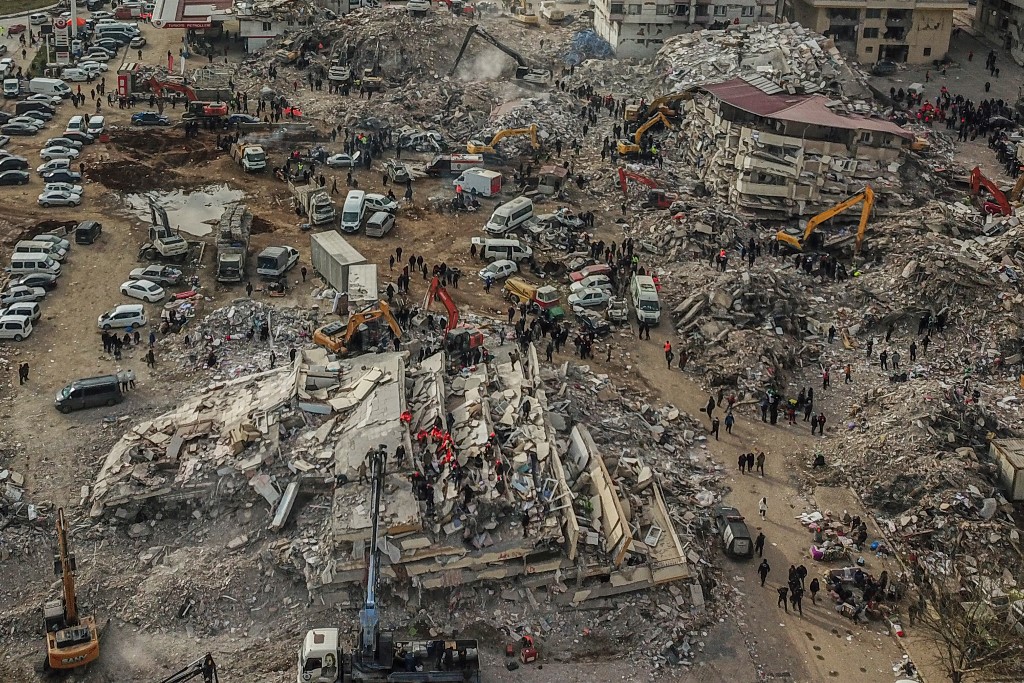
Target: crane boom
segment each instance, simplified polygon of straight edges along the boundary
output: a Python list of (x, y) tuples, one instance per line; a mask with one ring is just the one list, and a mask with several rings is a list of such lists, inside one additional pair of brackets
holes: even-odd
[(476, 25), (470, 25), (458, 54), (449, 72), (449, 77), (455, 72), (473, 36), (478, 36), (513, 59), (517, 63), (516, 78), (537, 84), (544, 83), (550, 80), (551, 74), (549, 70), (531, 67), (524, 57), (517, 51), (503, 43), (484, 29)]
[(379, 628), (379, 614), (377, 608), (377, 594), (380, 566), (380, 550), (378, 546), (378, 536), (380, 529), (380, 516), (383, 494), (386, 458), (386, 447), (382, 445), (366, 454), (371, 462), (371, 533), (366, 592), (363, 606), (359, 613), (360, 627), (358, 649), (364, 661), (376, 659), (375, 653)]

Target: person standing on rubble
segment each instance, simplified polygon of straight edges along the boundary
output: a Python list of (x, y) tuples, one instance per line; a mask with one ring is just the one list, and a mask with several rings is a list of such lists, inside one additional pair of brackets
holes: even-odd
[(764, 451), (760, 451), (756, 458), (756, 468), (760, 476), (760, 478), (764, 478), (765, 472), (764, 467), (766, 459), (766, 455)]
[(927, 354), (927, 349), (930, 342), (930, 337), (926, 333), (922, 341), (922, 354), (925, 355)]
[(898, 370), (899, 368), (900, 355), (898, 351), (894, 350), (891, 357), (892, 367), (894, 371)]
[(727, 434), (732, 434), (732, 429), (735, 423), (735, 417), (732, 411), (730, 410), (726, 413), (725, 422)]
[(828, 389), (830, 384), (830, 372), (828, 366), (823, 369), (822, 375), (823, 385), (823, 389)]
[(880, 360), (881, 369), (886, 370), (888, 369), (887, 363), (888, 357), (888, 350), (883, 350), (880, 354), (879, 358)]
[(912, 341), (909, 348), (910, 360), (912, 363), (916, 361), (916, 356), (917, 348), (916, 341)]
[(866, 357), (869, 358), (872, 356), (873, 347), (874, 343), (874, 338), (869, 338), (866, 349)]
[(759, 405), (761, 413), (762, 422), (767, 422), (767, 416), (769, 405), (769, 400), (767, 394), (761, 397)]

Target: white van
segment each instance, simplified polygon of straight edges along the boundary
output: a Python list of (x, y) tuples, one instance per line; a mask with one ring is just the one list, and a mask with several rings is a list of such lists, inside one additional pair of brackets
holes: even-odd
[(41, 317), (41, 309), (39, 303), (35, 301), (20, 301), (22, 302), (13, 303), (5, 308), (0, 309), (0, 317), (8, 315), (13, 315), (24, 316), (34, 323)]
[(631, 281), (630, 288), (630, 300), (638, 320), (653, 326), (659, 325), (661, 312), (660, 303), (656, 286), (652, 277), (644, 275), (634, 275)]
[(474, 237), (470, 241), (478, 247), (479, 257), (486, 261), (501, 260), (510, 260), (518, 262), (531, 259), (533, 255), (532, 248), (515, 239), (497, 239)]
[(90, 77), (89, 72), (78, 68), (66, 68), (61, 73), (61, 79), (73, 82), (83, 82), (88, 81)]
[(365, 192), (361, 190), (350, 190), (344, 203), (342, 213), (340, 225), (342, 232), (349, 233), (354, 233), (359, 231), (363, 218), (365, 210)]
[(59, 245), (49, 241), (35, 240), (22, 240), (15, 245), (14, 254), (38, 254), (47, 255), (57, 261), (63, 261), (68, 252)]
[(87, 132), (95, 137), (97, 137), (103, 133), (105, 128), (105, 121), (104, 116), (101, 115), (91, 116), (87, 125)]
[(39, 26), (44, 25), (50, 22), (50, 17), (45, 13), (34, 13), (29, 15), (29, 21), (31, 25), (35, 26)]
[(19, 315), (6, 315), (0, 318), (0, 339), (10, 339), (19, 342), (31, 335), (33, 327), (31, 321), (28, 317)]
[(115, 32), (125, 32), (132, 35), (139, 34), (138, 23), (128, 23), (116, 21), (111, 21), (107, 23), (102, 23), (107, 20), (101, 20), (95, 30), (96, 36), (101, 36), (106, 33)]
[(6, 270), (15, 276), (33, 273), (48, 273), (57, 276), (61, 275), (61, 265), (48, 255), (41, 254), (21, 253), (16, 253), (12, 255), (11, 264)]
[(29, 92), (33, 94), (44, 94), (54, 96), (58, 96), (65, 99), (70, 98), (72, 91), (70, 87), (60, 79), (48, 78), (40, 78), (32, 78), (29, 83)]
[(534, 215), (533, 201), (527, 197), (518, 197), (494, 209), (490, 218), (484, 227), (484, 231), (493, 234), (503, 234), (519, 227), (531, 220)]
[(75, 115), (70, 118), (65, 128), (66, 131), (73, 131), (84, 132), (86, 127), (84, 115)]
[(14, 98), (19, 96), (20, 92), (20, 81), (16, 78), (8, 78), (3, 80), (3, 96), (6, 98)]

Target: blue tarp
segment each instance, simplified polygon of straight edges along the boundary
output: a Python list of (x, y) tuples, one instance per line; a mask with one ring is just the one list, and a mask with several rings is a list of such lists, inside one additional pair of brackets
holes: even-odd
[(601, 60), (613, 57), (613, 51), (609, 43), (598, 35), (591, 29), (576, 32), (571, 39), (570, 46), (563, 59), (566, 64), (572, 66), (578, 65), (587, 59), (596, 58)]

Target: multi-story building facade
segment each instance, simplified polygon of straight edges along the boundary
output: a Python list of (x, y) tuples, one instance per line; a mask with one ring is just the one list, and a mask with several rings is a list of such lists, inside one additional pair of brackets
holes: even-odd
[(1012, 58), (1019, 64), (1024, 64), (1024, 0), (978, 0), (977, 8), (973, 23), (975, 30), (1010, 52)]
[(788, 20), (799, 22), (805, 27), (834, 38), (839, 48), (848, 54), (854, 54), (859, 62), (869, 65), (879, 61), (889, 60), (902, 63), (923, 64), (942, 59), (948, 50), (955, 10), (968, 8), (966, 0), (901, 0), (897, 2), (886, 2), (882, 0), (784, 0), (782, 15)]
[(594, 21), (595, 31), (609, 43), (619, 58), (644, 58), (653, 56), (662, 46), (666, 38), (697, 28), (725, 27), (729, 25), (772, 22), (775, 18), (776, 0), (642, 0), (596, 0)]

